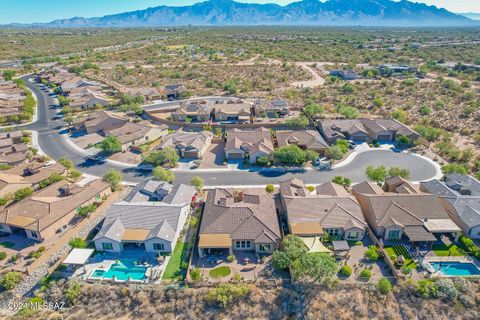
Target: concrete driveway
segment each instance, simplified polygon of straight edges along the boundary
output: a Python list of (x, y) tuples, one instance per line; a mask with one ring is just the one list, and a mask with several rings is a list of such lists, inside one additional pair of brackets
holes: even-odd
[(205, 152), (202, 159), (199, 169), (214, 169), (225, 168), (224, 162), (225, 156), (225, 150), (224, 152), (225, 142), (219, 143), (212, 143)]

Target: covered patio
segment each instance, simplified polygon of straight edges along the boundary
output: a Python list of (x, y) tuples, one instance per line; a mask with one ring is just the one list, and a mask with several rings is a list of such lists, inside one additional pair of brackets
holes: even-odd
[(201, 234), (199, 238), (198, 247), (198, 252), (200, 259), (210, 254), (215, 255), (222, 253), (222, 251), (227, 251), (229, 255), (231, 252), (232, 241), (229, 234)]

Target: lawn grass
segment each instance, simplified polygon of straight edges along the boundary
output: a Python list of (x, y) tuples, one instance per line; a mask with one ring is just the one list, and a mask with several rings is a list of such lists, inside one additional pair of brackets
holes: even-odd
[(399, 245), (396, 245), (392, 246), (387, 246), (384, 248), (387, 253), (389, 258), (394, 255), (398, 257), (398, 256), (402, 255), (405, 259), (404, 267), (405, 266), (411, 268), (416, 268), (416, 265), (408, 252), (403, 246)]
[(209, 276), (213, 278), (216, 278), (225, 277), (229, 275), (230, 275), (231, 271), (230, 267), (226, 266), (221, 266), (214, 269), (213, 269), (209, 272)]
[(15, 244), (11, 242), (5, 241), (7, 242), (0, 242), (0, 247), (11, 248), (15, 246)]
[(464, 244), (452, 244), (448, 246), (444, 244), (433, 244), (432, 249), (437, 256), (467, 256), (466, 249), (463, 245)]
[(187, 264), (189, 246), (188, 243), (182, 242), (177, 242), (177, 243), (171, 256), (163, 276), (163, 279), (169, 280), (178, 279), (180, 276), (185, 277), (185, 270), (182, 270), (182, 263), (184, 260)]

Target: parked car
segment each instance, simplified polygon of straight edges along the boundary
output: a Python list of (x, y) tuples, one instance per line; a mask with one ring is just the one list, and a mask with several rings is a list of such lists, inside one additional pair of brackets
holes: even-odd
[(149, 172), (153, 171), (154, 167), (153, 165), (149, 164), (142, 164), (137, 166), (138, 170), (142, 171)]

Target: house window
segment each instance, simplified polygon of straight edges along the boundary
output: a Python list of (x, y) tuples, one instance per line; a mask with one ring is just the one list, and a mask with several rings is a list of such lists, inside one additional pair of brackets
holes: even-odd
[(112, 243), (102, 243), (102, 247), (104, 251), (105, 250), (110, 251), (108, 250), (113, 250), (113, 246)]
[(269, 244), (260, 244), (259, 247), (259, 251), (262, 252), (270, 252), (271, 250), (271, 245)]
[(153, 246), (154, 250), (159, 251), (163, 251), (165, 250), (164, 245), (165, 244), (159, 243), (153, 243)]
[(349, 232), (347, 238), (351, 239), (355, 239), (359, 237), (359, 232), (357, 231), (353, 232)]
[(246, 249), (251, 247), (251, 242), (249, 241), (236, 241), (235, 246), (238, 249)]
[(389, 230), (388, 237), (390, 239), (397, 239), (399, 236), (399, 230), (391, 230), (390, 232)]
[(39, 237), (37, 233), (38, 232), (31, 231), (31, 234), (32, 238), (38, 239)]
[(339, 234), (339, 230), (337, 229), (328, 229), (328, 232), (329, 236), (338, 236)]

